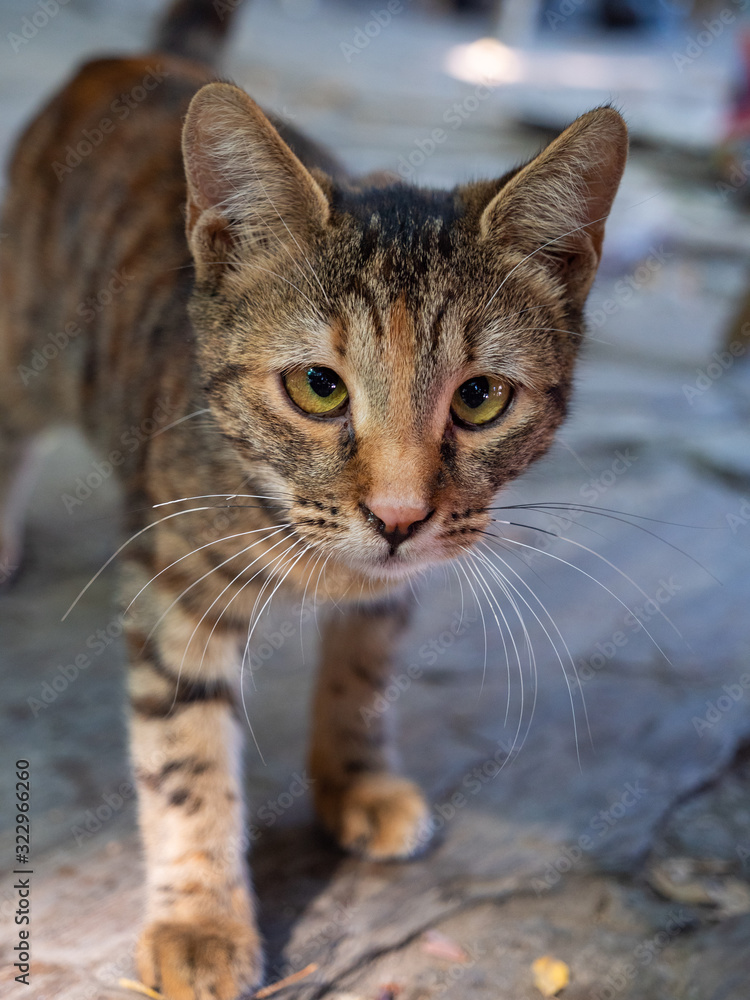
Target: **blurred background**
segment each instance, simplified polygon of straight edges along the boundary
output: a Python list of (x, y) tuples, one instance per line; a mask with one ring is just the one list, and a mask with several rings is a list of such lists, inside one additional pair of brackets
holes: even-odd
[[(412, 183), (443, 186), (502, 173), (532, 155), (577, 115), (601, 103), (614, 103), (632, 130), (631, 158), (608, 227), (602, 266), (589, 301), (589, 340), (581, 363), (575, 408), (552, 453), (505, 494), (502, 503), (538, 505), (507, 515), (505, 565), (493, 559), (519, 589), (509, 603), (488, 568), (487, 586), (506, 611), (440, 572), (421, 586), (419, 612), (403, 653), (402, 683), (390, 700), (400, 719), (405, 766), (427, 789), (439, 844), (430, 856), (410, 865), (366, 865), (340, 856), (318, 834), (300, 784), (316, 629), (297, 609), (273, 608), (258, 633), (248, 711), (265, 760), (248, 753), (249, 820), (261, 832), (252, 850), (271, 979), (316, 961), (320, 969), (292, 994), (301, 1000), (535, 999), (531, 962), (549, 952), (569, 964), (568, 1000), (747, 1000), (750, 987), (750, 69), (750, 0), (367, 0), (252, 0), (241, 13), (224, 70), (260, 102), (333, 150), (354, 174), (384, 168)], [(34, 990), (13, 982), (10, 943), (0, 942), (0, 977), (15, 998), (122, 998), (141, 909), (139, 857), (120, 694), (123, 659), (109, 571), (62, 624), (63, 611), (117, 546), (118, 492), (112, 479), (91, 477), (95, 458), (74, 435), (58, 436), (34, 501), (26, 567), (14, 587), (0, 595), (2, 793), (12, 795), (12, 764), (22, 756), (33, 762)], [(160, 3), (155, 0), (4, 0), (0, 9), (0, 157), (4, 164), (25, 121), (85, 57), (144, 50)], [(0, 880), (0, 920), (12, 926), (12, 874)], [(537, 656), (505, 657), (528, 638)]]

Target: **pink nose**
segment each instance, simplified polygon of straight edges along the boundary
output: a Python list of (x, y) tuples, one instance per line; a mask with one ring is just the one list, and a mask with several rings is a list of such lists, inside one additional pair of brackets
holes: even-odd
[(385, 498), (375, 498), (371, 500), (365, 508), (368, 519), (375, 522), (376, 529), (382, 534), (393, 544), (397, 544), (413, 533), (417, 525), (425, 521), (432, 512), (426, 504), (418, 502), (400, 502)]

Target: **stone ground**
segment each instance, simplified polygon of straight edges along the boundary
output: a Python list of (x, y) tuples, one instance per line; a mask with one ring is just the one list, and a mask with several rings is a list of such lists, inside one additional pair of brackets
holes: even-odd
[[(701, 156), (645, 146), (636, 148), (609, 229), (609, 250), (591, 300), (591, 339), (580, 373), (577, 406), (553, 453), (510, 491), (504, 503), (594, 503), (627, 516), (540, 509), (508, 512), (505, 545), (494, 553), (484, 586), (473, 574), (437, 574), (421, 588), (421, 607), (402, 658), (425, 672), (396, 698), (405, 764), (428, 791), (438, 835), (431, 853), (411, 864), (367, 864), (341, 855), (317, 832), (304, 794), (304, 721), (317, 630), (282, 607), (260, 627), (262, 661), (247, 689), (250, 717), (260, 750), (249, 751), (247, 784), (256, 834), (253, 863), (272, 979), (316, 961), (319, 971), (282, 995), (307, 1000), (533, 999), (532, 961), (550, 953), (571, 967), (566, 1000), (744, 1000), (750, 993), (750, 373), (746, 359), (722, 355), (722, 336), (746, 274), (750, 227), (730, 199), (722, 200)], [(3, 801), (11, 801), (14, 762), (31, 761), (33, 797), (32, 987), (13, 983), (12, 810), (4, 807), (0, 982), (9, 998), (126, 1000), (118, 978), (132, 976), (131, 953), (141, 908), (141, 875), (120, 699), (123, 655), (113, 610), (111, 575), (105, 573), (64, 623), (60, 615), (116, 545), (117, 493), (108, 481), (70, 515), (60, 501), (91, 468), (92, 457), (74, 437), (57, 438), (33, 509), (27, 569), (0, 601)], [(446, 108), (474, 92), (440, 71), (450, 46), (477, 38), (487, 27), (407, 11), (347, 63), (338, 46), (367, 22), (369, 8), (307, 7), (260, 4), (242, 20), (228, 70), (262, 101), (303, 123), (355, 168), (396, 167), (441, 120)], [(66, 6), (16, 55), (5, 42), (34, 4), (4, 4), (0, 26), (0, 140), (3, 152), (29, 111), (83, 53), (136, 47), (144, 39), (150, 2)], [(423, 165), (420, 178), (440, 182), (501, 171), (538, 146), (539, 135), (512, 124), (499, 87)], [(504, 570), (514, 600), (505, 599), (492, 573)], [(499, 607), (473, 598), (485, 586), (499, 597)], [(91, 664), (77, 676), (69, 666), (82, 651)], [(284, 623), (289, 637), (270, 655), (272, 641)], [(522, 617), (536, 658), (527, 656)]]

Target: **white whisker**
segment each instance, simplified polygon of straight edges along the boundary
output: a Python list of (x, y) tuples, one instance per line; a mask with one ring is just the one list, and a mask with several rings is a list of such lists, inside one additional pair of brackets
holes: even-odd
[[(487, 556), (479, 553), (479, 557), (483, 560), (493, 575), (499, 574), (505, 582), (514, 592), (528, 609), (544, 633), (553, 650), (562, 670), (571, 704), (578, 762), (581, 767), (577, 720), (573, 692), (562, 657), (556, 643), (532, 606), (514, 584), (491, 563)], [(570, 663), (577, 687), (580, 692), (590, 743), (591, 739), (590, 724), (582, 689), (573, 657), (563, 635), (554, 619), (542, 601), (534, 592), (527, 582), (497, 553), (493, 553), (487, 544), (482, 542), (482, 547), (496, 556), (506, 568), (526, 589), (539, 606), (562, 643), (567, 658)]]
[(494, 299), (515, 271), (525, 263), (529, 259), (549, 246), (560, 241), (568, 236), (602, 222), (606, 221), (607, 215), (600, 217), (568, 231), (546, 242), (524, 257), (519, 263), (515, 265), (505, 277), (483, 308), (483, 312), (487, 310)]
[(300, 607), (300, 648), (303, 666), (305, 663), (305, 651), (303, 639), (303, 623), (304, 607), (307, 591), (314, 571), (323, 555), (322, 550), (319, 550), (315, 561), (310, 567), (302, 596)]
[[(185, 497), (161, 502), (153, 505), (154, 510), (169, 505), (196, 500), (219, 498), (227, 500), (240, 499), (262, 499), (283, 502), (288, 502), (288, 498), (277, 496), (272, 496), (238, 493), (218, 493)], [(196, 508), (199, 510), (214, 509), (210, 507), (205, 508)]]
[(480, 690), (480, 694), (483, 687), (486, 674), (488, 649), (486, 624), (481, 603), (474, 587), (470, 580), (466, 571), (466, 567), (459, 563), (458, 566), (464, 573), (468, 584), (474, 596), (479, 612), (482, 621), (484, 646), (483, 667), (482, 680)]
[[(175, 560), (151, 577), (149, 581), (143, 585), (129, 603), (126, 608), (124, 613), (126, 614), (144, 590), (160, 576), (176, 565), (184, 560), (208, 547), (229, 541), (239, 537), (244, 537), (262, 532), (273, 532), (280, 527), (292, 527), (289, 523), (281, 525), (269, 525), (261, 528), (244, 531), (214, 539), (192, 550)], [(231, 555), (230, 559), (236, 557)], [(241, 551), (247, 551), (247, 548)]]
[[(310, 261), (291, 230), (285, 221), (267, 190), (256, 167), (255, 168), (256, 180), (274, 211), (299, 251), (302, 255), (326, 300), (330, 305), (330, 300)], [(295, 259), (282, 239), (276, 234), (268, 223), (265, 223), (266, 227), (277, 239), (279, 243), (303, 275), (309, 279)], [(250, 156), (248, 161), (252, 162)]]
[(214, 509), (209, 506), (198, 507), (187, 510), (174, 512), (158, 520), (147, 525), (132, 535), (125, 542), (124, 541), (99, 569), (80, 592), (60, 620), (64, 621), (83, 596), (98, 578), (129, 544), (134, 541), (148, 530), (174, 517), (190, 513)]
[[(214, 572), (251, 549), (261, 541), (266, 541), (274, 535), (270, 534), (263, 539), (256, 540), (248, 546), (231, 555), (226, 559), (212, 568), (188, 585), (171, 603), (159, 617), (147, 636), (148, 641), (169, 612), (174, 608), (185, 595), (189, 591), (199, 584)], [(263, 554), (256, 557), (242, 572), (246, 570), (285, 539), (281, 538)], [(282, 525), (276, 529), (275, 534), (285, 531), (288, 525)], [(179, 669), (181, 669), (191, 640), (189, 640)]]
[(314, 311), (320, 319), (324, 319), (319, 306), (292, 281), (280, 274), (262, 266), (241, 261), (226, 261), (224, 262), (218, 262), (249, 269), (255, 269), (271, 275), (276, 278), (284, 282), (294, 289), (312, 306)]
[[(309, 543), (296, 556), (291, 562), (283, 567), (283, 574), (279, 579), (271, 593), (256, 614), (257, 605), (267, 585), (273, 578), (273, 574), (265, 581), (257, 598), (251, 615), (247, 638), (241, 662), (241, 675), (249, 650), (251, 640), (260, 618), (287, 577), (300, 560), (312, 547)], [(303, 541), (299, 538), (286, 551), (283, 555), (286, 556), (297, 545)], [(254, 679), (251, 667), (250, 673), (254, 685)]]
[[(501, 536), (504, 542), (535, 552), (545, 555), (554, 560), (566, 565), (590, 579), (604, 590), (616, 601), (630, 613), (630, 608), (623, 600), (601, 581), (580, 567), (569, 561), (548, 551), (506, 536)], [(599, 558), (625, 579), (648, 600), (648, 595), (626, 574), (604, 557), (580, 543), (561, 535), (553, 535), (582, 549)], [(666, 661), (671, 664), (669, 658), (649, 630), (639, 619), (639, 623)], [(682, 639), (683, 638), (680, 632), (667, 616), (659, 609), (660, 613)], [(545, 529), (535, 529), (543, 532)]]
[(210, 408), (204, 408), (184, 416), (174, 421), (165, 427), (160, 429), (152, 434), (150, 439), (152, 440), (156, 437), (177, 426), (184, 422), (202, 414), (208, 413), (212, 412)]
[[(183, 663), (189, 646), (197, 630), (210, 612), (228, 590), (257, 562), (267, 555), (278, 545), (286, 539), (281, 539), (251, 562), (243, 567), (237, 575), (221, 590), (208, 607), (197, 623), (188, 641), (183, 659)], [(234, 601), (267, 567), (263, 564), (248, 580), (244, 582), (224, 605), (209, 634), (205, 643), (198, 668), (200, 672), (211, 639), (223, 616)], [(271, 563), (283, 557), (284, 553), (279, 553), (271, 559)], [(249, 550), (249, 547), (238, 552), (234, 558)], [(289, 548), (295, 545), (297, 541), (293, 541)]]
[(313, 612), (317, 631), (319, 638), (322, 638), (317, 615), (317, 601), (318, 589), (320, 585), (322, 576), (324, 579), (325, 570), (327, 563), (334, 553), (329, 553), (326, 557), (322, 565), (319, 570), (313, 597)]
[[(200, 672), (211, 639), (223, 616), (235, 598), (268, 567), (262, 565), (238, 590), (223, 607), (206, 640), (199, 664), (198, 671)], [(198, 628), (211, 609), (229, 588), (261, 558), (260, 556), (242, 569), (214, 600), (194, 628), (186, 646), (180, 666), (180, 674), (189, 647)], [(246, 706), (242, 684), (242, 664), (240, 670), (240, 692), (242, 705), (249, 731), (262, 763), (265, 765), (265, 759), (258, 742)], [(274, 562), (282, 557), (296, 544), (295, 540), (284, 552), (279, 554), (270, 561)], [(272, 550), (267, 550), (266, 555)], [(281, 539), (277, 544), (281, 544)]]
[[(482, 584), (491, 606), (494, 605), (501, 616), (513, 647), (517, 663), (520, 687), (520, 694), (519, 717), (511, 748), (511, 752), (516, 748), (524, 718), (525, 696), (523, 677), (522, 660), (512, 631), (498, 600), (480, 573)], [(521, 626), (530, 662), (533, 666), (530, 670), (535, 679), (536, 675), (536, 663), (532, 643), (524, 619), (511, 593), (502, 580), (497, 579), (506, 598), (512, 606)], [(510, 691), (511, 687), (510, 664), (504, 639), (503, 643), (506, 659), (508, 691), (506, 702), (506, 713), (504, 725), (507, 725), (510, 709)], [(478, 561), (478, 553), (471, 551), (470, 556), (473, 561)], [(493, 612), (502, 639), (502, 629), (493, 610)], [(536, 704), (536, 688), (533, 706)], [(525, 736), (520, 745), (522, 747), (525, 740)], [(477, 571), (472, 567), (473, 572)]]

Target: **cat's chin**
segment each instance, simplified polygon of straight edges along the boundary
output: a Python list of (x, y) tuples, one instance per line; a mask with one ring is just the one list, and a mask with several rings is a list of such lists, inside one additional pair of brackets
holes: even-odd
[(446, 558), (437, 554), (431, 557), (427, 557), (423, 555), (407, 558), (390, 556), (386, 556), (378, 559), (364, 560), (356, 564), (357, 571), (366, 576), (368, 580), (379, 580), (385, 583), (391, 582), (393, 583), (404, 582), (431, 568)]

